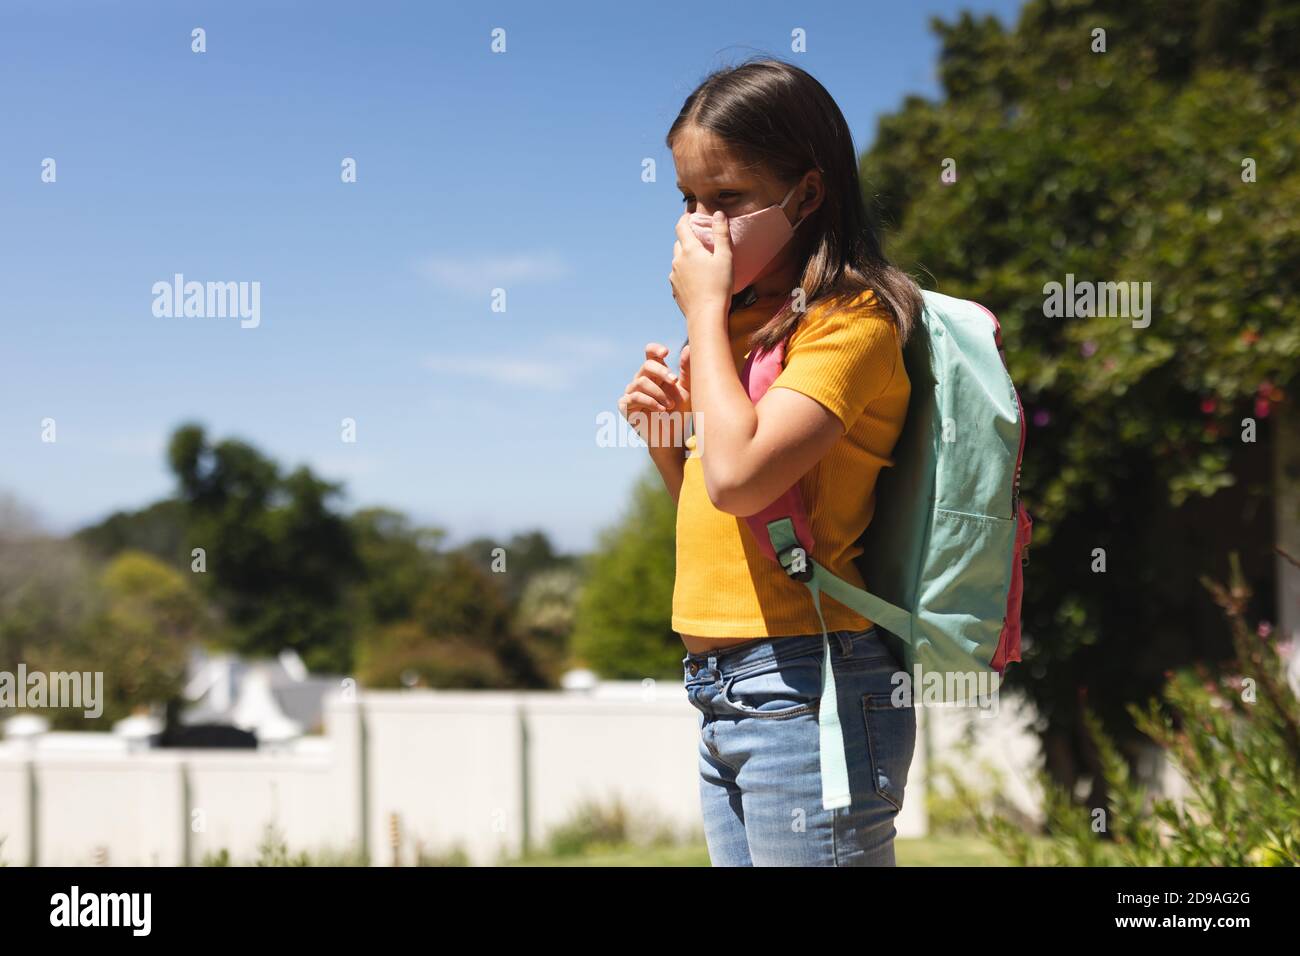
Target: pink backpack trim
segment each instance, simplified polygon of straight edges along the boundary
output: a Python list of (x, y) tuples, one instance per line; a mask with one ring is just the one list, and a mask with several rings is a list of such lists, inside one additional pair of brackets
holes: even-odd
[[(787, 517), (792, 520), (797, 539), (806, 556), (811, 557), (815, 542), (797, 481), (793, 486), (758, 513), (744, 518), (756, 542), (766, 557), (779, 564), (779, 560), (772, 546), (767, 527), (770, 522)], [(752, 403), (756, 405), (782, 371), (786, 344), (782, 340), (770, 351), (751, 350), (741, 373), (741, 381)]]
[[(1027, 552), (1032, 534), (1032, 520), (1019, 497), (1020, 476), (1027, 430), (1023, 406), (1013, 386), (1013, 392), (1019, 413), (1020, 427), (1020, 439), (1015, 475), (1013, 518), (1017, 522), (1013, 549), (1011, 581), (1007, 601), (1007, 609), (997, 647), (989, 666), (1001, 674), (1009, 663), (1021, 661), (1021, 613), (1023, 594), (1023, 564), (1027, 562)], [(992, 312), (982, 305), (975, 303), (993, 322), (996, 344), (1001, 355), (1002, 341), (1000, 323)]]

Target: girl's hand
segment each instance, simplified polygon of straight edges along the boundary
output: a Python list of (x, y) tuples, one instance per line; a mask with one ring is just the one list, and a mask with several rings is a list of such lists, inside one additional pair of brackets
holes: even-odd
[(618, 402), (620, 411), (654, 453), (661, 444), (650, 440), (656, 413), (676, 413), (683, 415), (690, 413), (690, 399), (688, 385), (688, 346), (682, 349), (682, 376), (675, 375), (664, 362), (670, 352), (666, 346), (656, 343), (648, 343), (645, 349), (646, 360), (637, 371)]
[(692, 321), (707, 320), (726, 321), (733, 279), (732, 254), (728, 221), (724, 213), (717, 211), (713, 217), (713, 237), (714, 249), (711, 253), (698, 239), (689, 224), (690, 214), (684, 212), (677, 222), (672, 271), (669, 276), (674, 298), (688, 322), (688, 330)]

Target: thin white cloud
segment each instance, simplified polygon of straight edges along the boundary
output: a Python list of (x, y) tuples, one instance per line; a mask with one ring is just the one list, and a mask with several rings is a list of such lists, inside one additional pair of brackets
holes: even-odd
[(560, 257), (552, 253), (521, 253), (504, 256), (457, 257), (436, 256), (419, 263), (419, 271), (442, 286), (467, 295), (486, 294), (495, 288), (506, 288), (519, 283), (556, 280), (568, 275), (569, 269)]
[(549, 337), (546, 348), (548, 353), (562, 355), (569, 361), (578, 360), (594, 365), (618, 356), (620, 351), (612, 340), (598, 339), (575, 335), (560, 335)]
[(330, 454), (316, 457), (313, 461), (319, 474), (327, 475), (332, 479), (357, 479), (382, 473), (384, 467), (378, 458), (345, 454)]
[(551, 391), (566, 391), (573, 387), (579, 375), (605, 362), (618, 352), (612, 341), (572, 336), (550, 337), (534, 354), (549, 356), (544, 359), (506, 355), (438, 355), (427, 357), (423, 363), (426, 368), (439, 373), (474, 378), (509, 388), (527, 388)]
[(512, 388), (523, 387), (555, 391), (567, 390), (572, 384), (572, 378), (553, 362), (523, 358), (472, 356), (454, 356), (440, 355), (427, 358), (424, 363), (427, 368), (440, 373), (471, 377), (487, 381), (493, 384)]
[(109, 452), (126, 456), (133, 456), (160, 460), (164, 459), (169, 440), (165, 433), (137, 432), (112, 435), (102, 444)]

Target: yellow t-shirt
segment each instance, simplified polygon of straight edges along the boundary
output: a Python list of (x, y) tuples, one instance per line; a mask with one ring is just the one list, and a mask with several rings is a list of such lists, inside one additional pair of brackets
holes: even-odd
[[(813, 558), (852, 585), (864, 586), (854, 560), (863, 550), (855, 543), (870, 522), (875, 508), (875, 486), (881, 468), (894, 464), (890, 456), (904, 423), (910, 388), (894, 323), (869, 290), (845, 304), (819, 303), (809, 308), (787, 343), (784, 367), (771, 388), (792, 388), (818, 401), (844, 423), (846, 430), (827, 455), (798, 482), (814, 536)], [(708, 497), (700, 457), (686, 457), (676, 523), (676, 565), (672, 626), (677, 633), (710, 638), (756, 638), (819, 634), (821, 629), (808, 589), (761, 552), (743, 518), (717, 510)], [(753, 307), (734, 311), (729, 318), (730, 337), (738, 372), (744, 365), (750, 335), (771, 317), (771, 311)], [(872, 622), (827, 596), (822, 597), (827, 629), (865, 630)]]

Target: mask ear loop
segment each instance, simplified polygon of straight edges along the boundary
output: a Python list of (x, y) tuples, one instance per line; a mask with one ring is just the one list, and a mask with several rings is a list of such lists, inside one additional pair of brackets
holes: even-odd
[[(782, 210), (783, 210), (789, 199), (798, 187), (800, 183), (796, 182), (790, 189), (779, 205)], [(791, 227), (792, 231), (806, 219), (806, 216), (801, 218)]]

